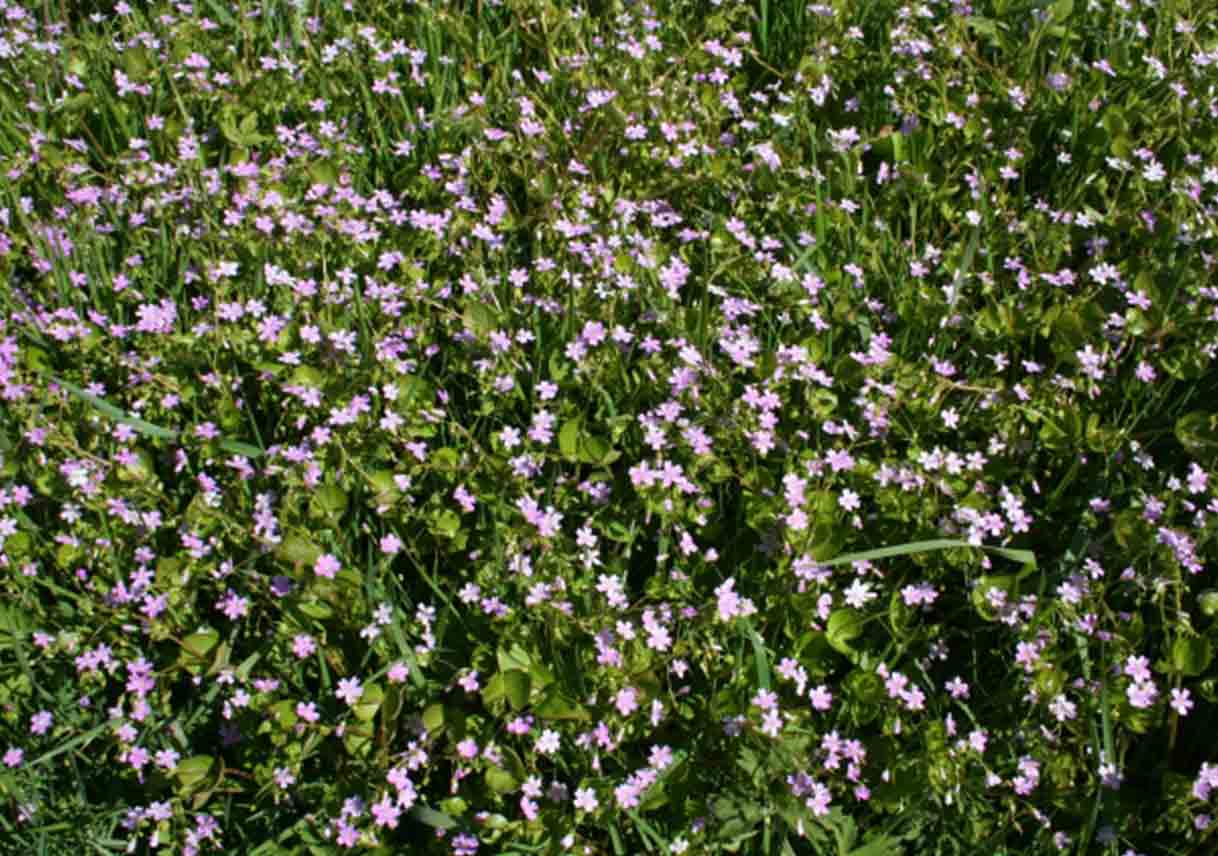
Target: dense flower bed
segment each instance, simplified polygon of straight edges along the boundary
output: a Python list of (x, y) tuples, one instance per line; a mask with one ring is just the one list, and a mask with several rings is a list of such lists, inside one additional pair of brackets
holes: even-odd
[(1218, 11), (1186, 0), (691, 2), (220, 0), (145, 3), (0, 3), (0, 852), (593, 854), (1202, 853), (1215, 846), (1218, 566), (1218, 249)]

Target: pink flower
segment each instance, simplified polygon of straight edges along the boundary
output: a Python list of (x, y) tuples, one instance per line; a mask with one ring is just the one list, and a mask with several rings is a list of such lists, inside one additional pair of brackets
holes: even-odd
[(1173, 709), (1181, 716), (1187, 716), (1195, 704), (1191, 699), (1191, 692), (1187, 689), (1179, 689), (1173, 688), (1171, 691), (1172, 700), (1170, 704)]
[(147, 764), (150, 758), (148, 751), (141, 747), (134, 747), (127, 755), (127, 763), (138, 772)]
[(970, 690), (968, 684), (956, 676), (945, 685), (953, 699), (964, 698), (968, 699)]
[(399, 808), (390, 800), (387, 793), (382, 799), (371, 807), (371, 811), (377, 825), (381, 827), (396, 828), (401, 812)]
[(1143, 709), (1153, 706), (1158, 696), (1158, 691), (1153, 681), (1139, 681), (1127, 687), (1126, 694), (1129, 702), (1132, 707)]
[(220, 601), (218, 605), (222, 612), (231, 620), (236, 620), (247, 615), (249, 611), (249, 602), (247, 598), (238, 595), (230, 589), (226, 593), (225, 597)]
[(616, 695), (614, 705), (622, 716), (628, 716), (638, 708), (637, 692), (635, 689), (627, 687), (622, 689)]
[(463, 512), (467, 513), (474, 512), (476, 505), (476, 499), (473, 495), (469, 493), (464, 484), (461, 484), (454, 490), (453, 497), (462, 507)]
[(327, 553), (319, 557), (314, 565), (315, 574), (320, 577), (329, 578), (334, 578), (342, 566), (336, 557)]
[(48, 711), (44, 710), (35, 714), (31, 717), (30, 732), (36, 735), (43, 735), (49, 730), (53, 722), (53, 715)]
[(671, 764), (673, 759), (673, 752), (670, 746), (664, 745), (657, 745), (652, 748), (649, 757), (649, 765), (656, 770), (663, 770)]
[(14, 747), (10, 747), (5, 753), (3, 757), (3, 763), (10, 768), (15, 768), (21, 765), (23, 761), (24, 755), (21, 749)]
[(355, 847), (359, 840), (359, 830), (352, 826), (342, 821), (338, 822), (339, 834), (337, 838), (338, 843), (347, 848), (351, 848)]
[(538, 739), (535, 745), (535, 750), (539, 753), (545, 755), (552, 754), (558, 750), (560, 746), (560, 735), (556, 732), (547, 728)]
[(294, 655), (298, 658), (303, 659), (313, 654), (316, 650), (316, 644), (313, 638), (306, 634), (300, 634), (294, 637), (292, 648)]
[(752, 704), (764, 711), (772, 709), (777, 706), (778, 699), (777, 694), (769, 690), (759, 690), (752, 700)]
[(343, 700), (349, 705), (354, 705), (363, 694), (363, 689), (357, 676), (340, 680), (335, 695), (339, 698)]
[(1150, 680), (1151, 674), (1149, 667), (1149, 660), (1143, 656), (1131, 656), (1127, 660), (1124, 667), (1124, 673), (1128, 676), (1139, 682)]
[(580, 788), (576, 790), (574, 802), (575, 806), (582, 811), (589, 812), (595, 811), (599, 805), (595, 792), (592, 788)]

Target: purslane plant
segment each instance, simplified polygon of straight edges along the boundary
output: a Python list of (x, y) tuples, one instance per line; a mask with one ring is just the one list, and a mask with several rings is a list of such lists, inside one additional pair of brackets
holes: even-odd
[(780, 3), (252, 2), (28, 4), (0, 1), (0, 852), (329, 853), (1187, 853), (1214, 847), (1218, 760), (1208, 739), (1217, 706), (1218, 302), (1214, 218), (1218, 211), (1218, 19), (1202, 4), (1112, 0)]

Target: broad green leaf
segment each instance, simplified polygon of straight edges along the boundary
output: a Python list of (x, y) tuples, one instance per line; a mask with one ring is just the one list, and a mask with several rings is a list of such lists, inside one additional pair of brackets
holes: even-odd
[(463, 324), (481, 339), (497, 328), (498, 320), (496, 313), (492, 308), (479, 301), (470, 301), (466, 305), (463, 317)]
[(1201, 455), (1214, 448), (1218, 448), (1218, 416), (1200, 411), (1193, 411), (1179, 418), (1175, 425), (1175, 434), (1179, 442), (1190, 454)]
[(311, 567), (323, 553), (320, 547), (302, 535), (293, 534), (287, 536), (277, 545), (275, 553), (281, 559), (293, 564)]
[(334, 610), (328, 605), (317, 600), (303, 601), (298, 607), (302, 613), (311, 618), (321, 621), (329, 620), (334, 614)]
[(219, 633), (214, 630), (210, 630), (193, 634), (185, 638), (182, 642), (182, 648), (185, 654), (203, 661), (219, 642)]
[(371, 721), (379, 710), (384, 699), (384, 689), (378, 682), (366, 685), (362, 694), (353, 709), (356, 717), (365, 722)]
[(1202, 614), (1208, 617), (1213, 617), (1218, 614), (1218, 591), (1212, 590), (1208, 590), (1201, 593), (1198, 597), (1198, 602), (1199, 608)]
[(587, 721), (591, 719), (591, 714), (583, 707), (559, 692), (552, 690), (540, 704), (535, 707), (535, 713), (540, 719), (547, 720), (574, 721)]
[(461, 519), (459, 514), (455, 511), (450, 509), (446, 509), (435, 516), (433, 523), (433, 531), (437, 534), (450, 539), (455, 537), (460, 530), (461, 526)]
[(528, 673), (516, 670), (512, 670), (503, 673), (505, 695), (513, 709), (520, 710), (527, 706), (531, 687), (531, 680)]
[(190, 789), (198, 785), (206, 778), (214, 764), (214, 757), (205, 755), (191, 757), (180, 762), (174, 770), (174, 774), (181, 786), (186, 789)]
[(532, 657), (518, 644), (513, 644), (509, 650), (501, 647), (497, 651), (497, 660), (500, 671), (508, 671), (512, 670), (529, 671), (532, 664)]
[(579, 416), (567, 420), (560, 429), (558, 437), (560, 450), (564, 458), (571, 461), (577, 460), (579, 456), (582, 420)]
[(443, 728), (445, 719), (445, 710), (442, 704), (436, 703), (428, 706), (424, 711), (422, 718), (422, 722), (425, 729), (432, 734), (436, 734)]
[(407, 812), (408, 816), (428, 826), (439, 829), (450, 829), (457, 826), (457, 821), (448, 815), (425, 806), (416, 805)]
[(446, 446), (436, 450), (431, 456), (430, 461), (437, 469), (450, 472), (455, 471), (460, 467), (460, 453), (454, 448)]
[(481, 691), (483, 703), (489, 706), (506, 699), (506, 683), (504, 679), (505, 672), (499, 671), (494, 674), (488, 681)]
[(28, 555), (33, 545), (33, 540), (27, 532), (20, 531), (6, 538), (0, 539), (3, 549), (3, 553), (7, 555), (10, 559), (21, 559)]
[(311, 181), (315, 184), (331, 186), (337, 183), (338, 179), (338, 171), (330, 161), (319, 160), (311, 163), (308, 168), (308, 173)]
[(1203, 637), (1179, 637), (1173, 642), (1171, 659), (1173, 669), (1183, 675), (1190, 677), (1195, 677), (1203, 673), (1213, 660), (1213, 647), (1209, 640)]
[(858, 611), (851, 608), (842, 608), (833, 611), (830, 615), (827, 624), (825, 633), (828, 644), (841, 654), (848, 655), (854, 653), (850, 643), (863, 634), (864, 619)]
[(343, 739), (343, 743), (344, 747), (349, 754), (355, 757), (360, 758), (367, 755), (371, 747), (371, 739), (365, 734), (355, 730), (348, 730)]
[(270, 713), (278, 725), (285, 730), (289, 730), (293, 728), (298, 721), (298, 717), (295, 711), (295, 702), (289, 698), (272, 704), (270, 708)]
[(494, 793), (501, 794), (507, 794), (515, 791), (519, 784), (517, 780), (508, 772), (498, 767), (492, 767), (485, 772), (485, 780), (488, 786)]
[(367, 476), (372, 487), (374, 500), (377, 505), (391, 505), (397, 502), (401, 495), (394, 478), (395, 474), (392, 470), (380, 469), (372, 472)]
[(314, 517), (324, 517), (334, 520), (340, 518), (347, 511), (348, 499), (346, 492), (341, 488), (335, 485), (324, 485), (313, 493), (310, 500), (310, 510)]

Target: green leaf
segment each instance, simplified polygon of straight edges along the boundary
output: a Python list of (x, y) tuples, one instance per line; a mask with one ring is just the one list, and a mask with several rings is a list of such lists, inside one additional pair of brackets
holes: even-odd
[(277, 724), (284, 730), (289, 730), (293, 728), (299, 719), (295, 711), (295, 703), (290, 699), (285, 699), (270, 706), (270, 713)]
[(431, 456), (431, 462), (438, 470), (453, 472), (457, 470), (460, 466), (460, 455), (456, 449), (448, 446), (445, 446), (435, 451)]
[(331, 186), (337, 183), (338, 179), (338, 171), (330, 161), (319, 160), (311, 163), (308, 168), (308, 173), (311, 181), (315, 184)]
[(497, 660), (500, 671), (520, 670), (528, 672), (531, 667), (531, 656), (518, 643), (514, 643), (509, 650), (501, 647), (497, 651)]
[(1213, 448), (1218, 448), (1218, 416), (1200, 411), (1193, 411), (1179, 418), (1175, 426), (1175, 435), (1182, 446), (1191, 454), (1200, 455)]
[(607, 466), (611, 464), (619, 458), (621, 453), (612, 447), (611, 443), (603, 437), (591, 435), (583, 435), (579, 444), (579, 460), (585, 463)]
[(199, 660), (204, 660), (219, 642), (219, 633), (213, 630), (193, 634), (185, 638), (182, 642), (182, 648), (184, 653)]
[(191, 757), (180, 762), (174, 770), (174, 774), (181, 786), (185, 789), (190, 790), (204, 781), (214, 764), (214, 757), (205, 755)]
[(310, 502), (310, 511), (314, 517), (322, 517), (334, 520), (340, 518), (347, 511), (348, 499), (346, 492), (341, 488), (335, 485), (325, 485), (313, 493)]
[(880, 559), (956, 548), (981, 549), (1034, 568), (1038, 562), (1033, 551), (985, 546), (978, 547), (965, 541), (954, 539), (932, 539), (841, 555), (831, 560), (818, 562), (823, 566), (828, 567), (866, 560), (870, 561)]
[(366, 735), (353, 730), (348, 730), (343, 739), (343, 745), (347, 752), (352, 756), (359, 758), (367, 755), (371, 747), (371, 739)]
[(444, 706), (438, 702), (427, 707), (424, 712), (422, 718), (423, 725), (426, 730), (433, 735), (438, 733), (444, 727), (445, 715)]
[(466, 304), (463, 316), (463, 322), (466, 328), (470, 330), (481, 339), (497, 328), (498, 319), (496, 314), (492, 308), (479, 301), (471, 301)]
[(1212, 590), (1207, 590), (1198, 595), (1198, 603), (1201, 613), (1207, 617), (1213, 617), (1218, 614), (1218, 591)]
[(356, 717), (361, 721), (368, 722), (374, 718), (384, 699), (384, 688), (378, 683), (373, 683), (366, 686), (362, 694), (353, 709)]
[(29, 534), (25, 532), (20, 531), (4, 539), (0, 539), (3, 546), (3, 552), (11, 559), (20, 559), (28, 555), (33, 545), (33, 541)]
[(769, 690), (771, 686), (771, 677), (768, 660), (768, 655), (764, 641), (747, 618), (744, 626), (752, 644), (757, 681), (760, 689)]
[(518, 783), (516, 779), (508, 772), (498, 767), (492, 767), (485, 772), (485, 780), (488, 786), (493, 792), (501, 795), (510, 793), (516, 790)]
[(45, 372), (40, 372), (47, 378), (63, 388), (71, 394), (90, 404), (96, 409), (118, 422), (128, 425), (143, 434), (160, 439), (174, 440), (178, 437), (179, 432), (157, 426), (138, 418), (126, 415), (121, 409), (79, 387), (57, 378)]
[(1189, 677), (1194, 677), (1202, 674), (1213, 660), (1213, 647), (1209, 640), (1203, 637), (1178, 637), (1172, 645), (1172, 666), (1175, 671)]
[(381, 469), (368, 473), (368, 480), (373, 490), (374, 502), (379, 506), (393, 505), (399, 500), (401, 495), (394, 478), (395, 474), (392, 470)]
[(994, 589), (999, 589), (1007, 594), (1009, 603), (1018, 592), (1018, 578), (1013, 575), (988, 575), (982, 577), (970, 593), (970, 598), (974, 607), (982, 617), (988, 620), (994, 620), (996, 616), (989, 602), (989, 592)]
[(545, 720), (574, 721), (589, 721), (591, 717), (590, 713), (585, 708), (559, 692), (552, 690), (540, 704), (535, 707), (534, 711), (539, 718)]
[(450, 829), (457, 826), (457, 821), (449, 815), (421, 805), (416, 805), (407, 812), (409, 816), (428, 826), (439, 829)]
[(559, 449), (564, 458), (570, 461), (575, 461), (579, 459), (580, 443), (580, 438), (582, 427), (582, 418), (574, 417), (565, 422), (559, 433)]
[(503, 673), (504, 690), (509, 703), (513, 709), (520, 710), (527, 706), (531, 687), (531, 680), (528, 673), (516, 670), (512, 670)]
[(301, 535), (293, 534), (285, 537), (277, 546), (275, 552), (276, 556), (283, 560), (295, 565), (312, 566), (322, 554), (321, 548), (308, 539)]
[(887, 835), (883, 835), (870, 841), (855, 849), (849, 851), (848, 856), (902, 856), (904, 849), (901, 845), (900, 840)]
[(864, 622), (862, 615), (856, 610), (849, 608), (841, 608), (834, 611), (830, 614), (826, 628), (826, 638), (830, 646), (838, 652), (848, 656), (854, 652), (849, 643), (863, 634)]
[(301, 602), (298, 607), (301, 612), (309, 617), (319, 621), (324, 621), (334, 616), (334, 610), (329, 606), (317, 600), (311, 600), (309, 601)]
[(250, 444), (238, 441), (228, 440), (220, 440), (218, 443), (219, 448), (237, 455), (253, 459), (260, 457), (265, 454), (265, 451)]
[(435, 516), (433, 523), (433, 532), (449, 539), (455, 538), (461, 527), (461, 519), (459, 514), (455, 511), (450, 509), (446, 509)]

